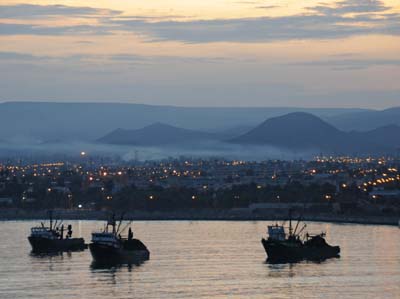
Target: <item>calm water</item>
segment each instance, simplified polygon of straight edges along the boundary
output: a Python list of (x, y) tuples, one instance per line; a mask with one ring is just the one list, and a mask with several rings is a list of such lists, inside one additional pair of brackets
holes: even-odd
[[(265, 262), (265, 254), (260, 242), (268, 222), (208, 222), (172, 221), (137, 222), (133, 225), (135, 234), (147, 245), (151, 252), (151, 259), (140, 266), (126, 266), (108, 269), (93, 269), (89, 251), (66, 254), (50, 257), (38, 257), (30, 255), (30, 247), (26, 238), (30, 227), (38, 222), (19, 221), (21, 222), (0, 222), (0, 298), (202, 298), (377, 298), (400, 298), (400, 229), (396, 227), (308, 223), (309, 231), (315, 232), (326, 231), (329, 243), (341, 245), (342, 255), (340, 259), (333, 259), (320, 263), (305, 262), (293, 264), (270, 265)], [(89, 242), (91, 230), (101, 227), (102, 222), (88, 221), (73, 221), (75, 235), (81, 235)]]

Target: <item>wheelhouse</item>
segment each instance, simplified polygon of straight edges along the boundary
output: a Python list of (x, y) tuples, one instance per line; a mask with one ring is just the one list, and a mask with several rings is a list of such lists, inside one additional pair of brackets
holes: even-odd
[(49, 228), (45, 227), (34, 227), (32, 228), (31, 229), (31, 237), (43, 238), (50, 239), (57, 239), (57, 237)]
[(268, 226), (268, 235), (270, 240), (277, 240), (281, 241), (285, 240), (286, 236), (286, 234), (283, 226), (273, 225), (275, 226)]

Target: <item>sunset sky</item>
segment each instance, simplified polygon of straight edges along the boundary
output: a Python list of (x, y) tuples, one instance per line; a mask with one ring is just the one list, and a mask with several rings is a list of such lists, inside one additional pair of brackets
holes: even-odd
[(344, 0), (340, 1), (288, 0), (205, 0), (199, 1), (187, 0), (41, 1), (16, 1), (0, 0), (0, 101), (30, 100), (35, 101), (118, 102), (188, 106), (285, 106), (308, 107), (354, 107), (383, 108), (400, 105), (400, 0)]

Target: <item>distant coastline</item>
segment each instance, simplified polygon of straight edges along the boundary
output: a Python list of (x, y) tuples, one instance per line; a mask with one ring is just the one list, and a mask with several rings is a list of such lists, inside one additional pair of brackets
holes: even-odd
[[(191, 211), (186, 211), (167, 212), (157, 211), (152, 212), (144, 211), (127, 212), (124, 217), (126, 220), (147, 221), (177, 221), (181, 220), (206, 221), (268, 221), (281, 220), (287, 217), (282, 213), (265, 213), (261, 215), (251, 215), (230, 210), (223, 210), (219, 211), (207, 210)], [(400, 216), (352, 215), (330, 214), (321, 213), (319, 214), (309, 214), (303, 215), (303, 221), (363, 224), (386, 225), (398, 225)], [(107, 211), (77, 210), (55, 210), (54, 213), (57, 218), (68, 220), (104, 220), (108, 218), (111, 212)], [(47, 219), (46, 211), (42, 211), (15, 209), (0, 209), (0, 221), (37, 220)]]

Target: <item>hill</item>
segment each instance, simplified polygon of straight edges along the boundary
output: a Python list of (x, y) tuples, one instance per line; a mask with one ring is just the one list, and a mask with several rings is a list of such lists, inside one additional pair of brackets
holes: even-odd
[(286, 115), (269, 119), (264, 122), (252, 130), (236, 138), (231, 139), (230, 142), (245, 145), (253, 144), (260, 145), (267, 145), (295, 151), (302, 150), (312, 150), (316, 152), (321, 151), (325, 153), (344, 154), (352, 154), (379, 153), (394, 152), (399, 144), (400, 128), (396, 126), (383, 127), (367, 132), (345, 132), (338, 129), (317, 117), (308, 113), (291, 113)]
[(400, 149), (400, 126), (396, 125), (390, 125), (386, 126), (380, 127), (370, 131), (364, 132), (352, 132), (349, 134), (353, 137), (361, 139), (368, 140), (374, 143), (376, 147), (389, 149)]
[(101, 143), (124, 145), (151, 146), (156, 146), (170, 144), (183, 144), (187, 143), (218, 139), (217, 135), (209, 133), (180, 128), (161, 123), (156, 123), (140, 129), (133, 130), (117, 129), (106, 135), (97, 141)]
[(248, 144), (267, 144), (290, 149), (311, 149), (315, 148), (324, 149), (334, 149), (338, 148), (338, 143), (342, 143), (346, 138), (346, 134), (327, 123), (323, 121), (319, 118), (309, 113), (296, 112), (266, 120), (261, 124), (247, 133), (231, 140), (233, 143)]
[(97, 139), (116, 128), (138, 129), (156, 122), (166, 123), (178, 127), (204, 131), (222, 131), (237, 127), (249, 126), (253, 127), (267, 118), (281, 115), (296, 111), (307, 111), (321, 117), (325, 117), (365, 110), (359, 109), (320, 109), (265, 107), (244, 108), (238, 107), (191, 107), (157, 106), (138, 104), (104, 103), (62, 103), (40, 102), (6, 102), (0, 104), (0, 139), (5, 142), (26, 143), (32, 144), (55, 140), (62, 141), (82, 141), (89, 142)]
[(369, 110), (353, 112), (347, 112), (343, 114), (332, 115), (327, 117), (322, 118), (327, 121), (336, 127), (343, 130), (348, 131), (354, 130), (359, 131), (368, 131), (373, 130), (380, 127), (384, 127), (390, 125), (395, 125), (400, 126), (400, 107), (396, 107), (392, 108), (379, 111), (373, 110)]

